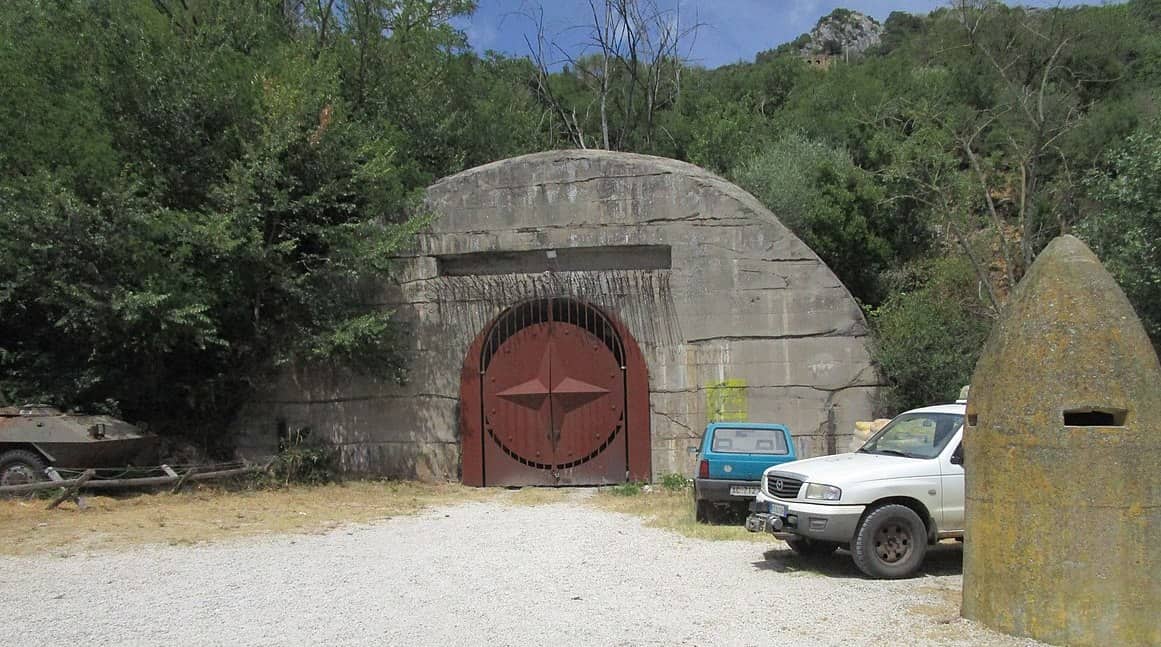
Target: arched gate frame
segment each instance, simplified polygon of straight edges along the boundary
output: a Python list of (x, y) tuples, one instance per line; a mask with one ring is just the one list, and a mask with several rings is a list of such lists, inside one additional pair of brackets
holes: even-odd
[(649, 480), (651, 471), (650, 417), (647, 366), (636, 342), (623, 324), (597, 306), (567, 298), (550, 298), (523, 302), (506, 309), (479, 334), (469, 349), (462, 372), (460, 397), (462, 476), (464, 484), (476, 486), (555, 485), (589, 485)]

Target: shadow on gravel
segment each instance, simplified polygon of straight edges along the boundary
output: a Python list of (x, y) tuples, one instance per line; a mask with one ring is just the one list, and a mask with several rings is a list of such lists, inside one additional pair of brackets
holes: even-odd
[(709, 519), (704, 522), (708, 525), (719, 526), (737, 526), (744, 527), (746, 518), (749, 513), (748, 508), (741, 506), (729, 506), (731, 507), (716, 508), (711, 515)]
[[(796, 554), (788, 548), (771, 549), (764, 553), (764, 560), (753, 562), (755, 570), (766, 570), (781, 573), (809, 573), (836, 578), (854, 578), (867, 579), (865, 575), (856, 567), (848, 551), (844, 549), (823, 557), (804, 557)], [(963, 570), (963, 544), (946, 542), (929, 547), (919, 574), (935, 576), (960, 575)]]

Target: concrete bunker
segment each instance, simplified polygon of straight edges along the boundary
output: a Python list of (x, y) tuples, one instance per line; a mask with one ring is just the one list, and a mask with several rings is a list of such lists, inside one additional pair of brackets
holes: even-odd
[[(315, 430), (340, 447), (343, 468), (349, 472), (411, 478), (462, 480), (477, 484), (615, 482), (693, 470), (689, 452), (707, 422), (750, 420), (786, 423), (802, 457), (830, 453), (848, 445), (855, 420), (868, 418), (879, 382), (869, 358), (865, 323), (858, 305), (825, 264), (751, 195), (700, 168), (673, 160), (623, 153), (573, 150), (534, 154), (483, 165), (441, 180), (428, 189), (426, 205), (433, 218), (411, 253), (397, 260), (397, 281), (383, 288), (374, 306), (393, 308), (412, 328), (410, 381), (403, 387), (354, 375), (342, 370), (301, 367), (287, 372), (247, 408), (239, 424), (239, 449), (246, 455), (272, 451), (275, 419)], [(588, 471), (561, 468), (595, 450), (573, 433), (604, 442), (619, 424), (622, 431), (601, 451), (609, 461)], [(585, 342), (549, 348), (545, 339), (565, 338), (565, 331)], [(485, 367), (486, 352), (508, 356), (509, 366)], [(488, 426), (492, 408), (508, 427)], [(617, 442), (625, 447), (623, 458), (608, 452)], [(590, 363), (611, 370), (589, 374)], [(498, 328), (503, 339), (487, 339)], [(500, 468), (501, 458), (517, 463)]]
[(1016, 289), (988, 341), (975, 370), (967, 406), (968, 424), (964, 433), (966, 517), (962, 615), (999, 630), (1056, 644), (1083, 645), (1161, 645), (1161, 627), (1155, 610), (1161, 597), (1161, 547), (1156, 540), (1161, 532), (1161, 429), (1161, 366), (1144, 329), (1121, 289), (1083, 242), (1067, 234), (1054, 240), (1038, 257)]

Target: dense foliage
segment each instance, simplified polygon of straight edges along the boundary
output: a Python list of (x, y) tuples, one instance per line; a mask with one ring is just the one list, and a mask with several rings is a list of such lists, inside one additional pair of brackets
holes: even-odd
[(1123, 146), (1118, 147), (1107, 156), (1100, 168), (1093, 171), (1086, 182), (1092, 197), (1100, 202), (1103, 208), (1097, 216), (1085, 220), (1081, 225), (1081, 232), (1117, 279), (1136, 308), (1156, 346), (1161, 340), (1161, 130), (1155, 123), (1153, 128), (1145, 129), (1128, 137)]
[[(389, 274), (389, 258), (424, 220), (414, 209), (416, 192), (442, 174), (537, 146), (537, 134), (512, 107), (532, 98), (493, 90), (512, 87), (521, 62), (483, 61), (470, 54), (445, 19), (470, 9), (468, 2), (358, 2), (326, 15), (290, 3), (246, 2), (18, 0), (0, 5), (0, 278), (0, 399), (10, 402), (38, 401), (111, 411), (164, 432), (189, 435), (212, 447), (255, 383), (286, 362), (341, 361), (388, 379), (402, 379), (407, 365), (396, 341), (403, 332), (387, 310), (364, 306), (366, 285)], [(513, 133), (497, 141), (488, 133)]]
[(879, 46), (819, 70), (797, 55), (809, 38), (762, 53), (752, 62), (705, 70), (679, 60), (692, 31), (638, 0), (604, 0), (587, 29), (593, 46), (559, 69), (537, 54), (555, 50), (545, 34), (528, 58), (475, 53), (450, 22), (474, 9), (470, 0), (13, 0), (0, 4), (0, 245), (0, 402), (42, 401), (110, 411), (212, 444), (254, 385), (283, 363), (340, 361), (385, 379), (404, 379), (408, 359), (398, 352), (401, 329), (388, 310), (368, 306), (366, 287), (391, 274), (389, 260), (424, 222), (415, 198), (437, 177), (515, 154), (568, 146), (606, 147), (685, 159), (731, 178), (759, 197), (826, 260), (866, 309), (876, 337), (876, 356), (890, 385), (886, 409), (951, 398), (968, 379), (982, 340), (1013, 285), (1049, 238), (1074, 230), (1091, 241), (1124, 286), (1156, 339), (1161, 339), (1159, 225), (1161, 0), (1134, 0), (1118, 5), (1030, 11), (987, 2), (957, 2), (928, 16), (891, 14)]

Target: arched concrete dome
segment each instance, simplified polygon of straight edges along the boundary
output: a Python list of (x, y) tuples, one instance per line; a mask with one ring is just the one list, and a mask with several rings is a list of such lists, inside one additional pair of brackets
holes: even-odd
[[(348, 376), (289, 375), (268, 397), (248, 408), (245, 429), (272, 428), (274, 418), (320, 430), (342, 445), (344, 465), (352, 471), (407, 477), (455, 478), (473, 468), (460, 462), (465, 420), (482, 414), (460, 406), (489, 407), (477, 397), (461, 400), (465, 366), (473, 366), (469, 348), (496, 325), (529, 326), (513, 305), (565, 299), (608, 317), (640, 349), (647, 383), (627, 386), (626, 411), (640, 405), (646, 417), (647, 475), (692, 472), (692, 458), (687, 452), (709, 420), (746, 420), (784, 423), (795, 433), (799, 453), (808, 456), (847, 449), (855, 420), (868, 418), (878, 381), (868, 355), (865, 323), (858, 305), (826, 265), (752, 196), (731, 183), (690, 164), (656, 157), (603, 151), (569, 150), (532, 154), (484, 165), (443, 179), (428, 189), (426, 204), (433, 218), (412, 253), (398, 260), (397, 284), (385, 288), (383, 300), (414, 326), (412, 380), (403, 388)], [(643, 451), (636, 445), (627, 460), (640, 467)], [(245, 433), (251, 447), (262, 446), (261, 434)], [(642, 415), (627, 414), (635, 425)]]

